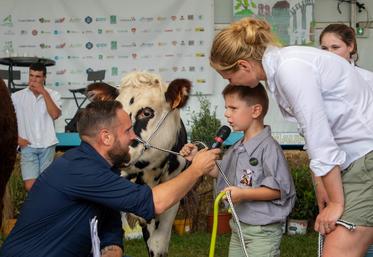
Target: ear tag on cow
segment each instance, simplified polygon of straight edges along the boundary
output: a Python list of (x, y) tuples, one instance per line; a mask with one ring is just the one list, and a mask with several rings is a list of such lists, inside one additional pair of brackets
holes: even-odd
[(257, 159), (253, 157), (252, 158), (251, 157), (249, 161), (250, 165), (255, 166), (259, 165), (258, 164), (258, 159)]

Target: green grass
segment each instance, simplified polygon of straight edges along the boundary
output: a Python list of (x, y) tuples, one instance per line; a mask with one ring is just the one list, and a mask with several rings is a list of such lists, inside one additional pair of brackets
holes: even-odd
[[(169, 257), (206, 257), (209, 255), (210, 241), (210, 234), (200, 232), (179, 236), (174, 233), (172, 235), (169, 250)], [(313, 232), (303, 236), (290, 236), (284, 235), (281, 245), (281, 257), (312, 257), (317, 256), (317, 234)], [(145, 244), (143, 240), (131, 240), (125, 242), (125, 254), (133, 257), (148, 257)], [(218, 236), (215, 251), (215, 257), (226, 257), (228, 252), (228, 248), (230, 237), (229, 233), (222, 236)]]

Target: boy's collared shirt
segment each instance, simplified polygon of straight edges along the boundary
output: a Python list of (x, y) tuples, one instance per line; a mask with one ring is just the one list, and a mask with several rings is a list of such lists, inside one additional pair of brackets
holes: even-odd
[[(233, 145), (225, 154), (221, 163), (221, 167), (231, 184), (243, 188), (257, 188), (263, 186), (274, 189), (280, 190), (282, 198), (271, 201), (245, 201), (235, 205), (235, 208), (240, 220), (245, 223), (253, 225), (265, 225), (285, 221), (291, 210), (295, 201), (295, 190), (292, 178), (288, 168), (287, 163), (280, 146), (271, 135), (271, 131), (269, 126), (265, 126), (262, 132), (250, 140), (244, 143), (240, 141)], [(220, 174), (217, 183), (218, 192), (222, 190), (227, 186)]]

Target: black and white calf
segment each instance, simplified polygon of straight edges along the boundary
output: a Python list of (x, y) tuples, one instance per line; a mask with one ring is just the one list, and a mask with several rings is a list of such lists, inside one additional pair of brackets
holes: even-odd
[[(183, 79), (178, 79), (173, 81), (168, 85), (156, 74), (145, 72), (132, 72), (124, 77), (121, 82), (120, 90), (120, 94), (117, 99), (123, 104), (123, 108), (129, 115), (133, 123), (134, 130), (137, 136), (146, 142), (159, 148), (178, 152), (187, 141), (187, 137), (185, 128), (180, 117), (180, 109), (185, 105), (188, 98), (191, 87), (190, 81)], [(185, 161), (182, 157), (152, 148), (147, 148), (141, 143), (136, 142), (130, 147), (131, 161), (129, 167), (125, 168), (124, 175), (133, 181), (140, 184), (146, 183), (151, 187), (168, 180), (174, 177), (182, 171), (185, 166)], [(163, 214), (158, 216), (148, 224), (140, 218), (140, 224), (143, 229), (143, 235), (149, 251), (149, 256), (160, 257), (164, 257), (168, 256), (168, 247), (171, 234), (172, 225), (178, 209), (179, 205), (178, 203)]]

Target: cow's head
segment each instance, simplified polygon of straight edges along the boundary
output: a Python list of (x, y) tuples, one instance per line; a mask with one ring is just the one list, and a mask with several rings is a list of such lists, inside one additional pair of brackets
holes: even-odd
[[(122, 78), (120, 89), (120, 93), (117, 99), (123, 104), (123, 108), (129, 115), (133, 123), (134, 130), (137, 136), (146, 141), (150, 140), (149, 144), (169, 150), (175, 144), (181, 125), (180, 114), (179, 109), (185, 105), (187, 101), (191, 87), (191, 83), (185, 79), (177, 79), (173, 81), (167, 86), (158, 75), (146, 72), (132, 72)], [(166, 154), (152, 149), (145, 150), (143, 145), (135, 141), (130, 149), (131, 159), (131, 164), (140, 161), (158, 159)]]

